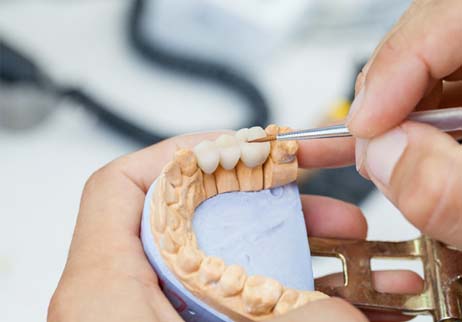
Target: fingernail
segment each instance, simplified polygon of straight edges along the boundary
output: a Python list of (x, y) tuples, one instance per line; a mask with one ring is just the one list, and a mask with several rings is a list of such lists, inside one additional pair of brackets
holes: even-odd
[(355, 147), (355, 152), (356, 168), (358, 172), (363, 168), (363, 164), (366, 156), (367, 147), (369, 142), (369, 140), (357, 138), (356, 140)]
[(388, 186), (390, 182), (391, 177), (396, 166), (407, 145), (408, 140), (406, 132), (399, 127), (398, 127), (384, 134), (369, 141), (366, 148), (364, 164), (369, 175), (382, 183), (383, 185)]
[(363, 85), (353, 101), (350, 107), (350, 109), (346, 120), (346, 124), (348, 125), (359, 111), (361, 108), (364, 100), (365, 92), (365, 86)]

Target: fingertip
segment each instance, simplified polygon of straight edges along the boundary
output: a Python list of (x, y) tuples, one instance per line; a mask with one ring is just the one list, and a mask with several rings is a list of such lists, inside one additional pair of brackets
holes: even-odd
[(299, 149), (297, 153), (297, 157), (300, 168), (324, 168), (344, 166), (354, 163), (354, 139), (350, 137), (345, 138), (333, 138), (314, 140), (305, 140), (299, 141)]
[(425, 65), (421, 60), (410, 54), (397, 53), (395, 49), (389, 49), (394, 45), (387, 45), (385, 44), (373, 62), (369, 70), (361, 90), (352, 105), (352, 111), (347, 123), (349, 130), (355, 137), (366, 138), (372, 138), (384, 132), (401, 123), (414, 108), (424, 95), (428, 87), (430, 79)]
[[(404, 270), (388, 270), (372, 271), (372, 284), (375, 290), (381, 293), (400, 294), (418, 294), (422, 292), (424, 287), (424, 282), (420, 275), (413, 271), (402, 269)], [(336, 287), (344, 285), (343, 273), (334, 273), (316, 279), (316, 285)]]
[(417, 294), (422, 292), (424, 286), (423, 279), (416, 273), (412, 271), (406, 270), (390, 270), (386, 271), (374, 271), (372, 276), (372, 280), (375, 290), (382, 293), (403, 294)]
[(356, 141), (355, 147), (355, 151), (356, 169), (360, 175), (364, 178), (368, 180), (370, 180), (370, 179), (365, 166), (364, 163), (367, 157), (367, 147), (369, 143), (369, 140), (357, 138)]
[(355, 205), (349, 203), (345, 203), (345, 207), (350, 215), (350, 220), (345, 222), (346, 229), (350, 230), (357, 238), (362, 239), (366, 239), (368, 231), (368, 226), (367, 221), (361, 209)]

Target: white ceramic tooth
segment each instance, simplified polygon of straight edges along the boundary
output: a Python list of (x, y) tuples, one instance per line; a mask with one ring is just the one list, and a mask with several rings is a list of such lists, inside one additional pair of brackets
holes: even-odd
[(249, 128), (247, 132), (247, 139), (250, 140), (266, 137), (266, 133), (264, 129), (262, 127), (256, 126), (255, 127)]
[(193, 151), (196, 157), (199, 166), (205, 173), (210, 174), (214, 172), (217, 167), (219, 163), (220, 157), (218, 148), (214, 142), (207, 140), (205, 140), (200, 143), (194, 147)]
[(250, 129), (246, 128), (242, 128), (235, 133), (235, 137), (240, 141), (246, 142), (247, 141), (248, 131)]
[(240, 159), (241, 153), (239, 144), (239, 140), (234, 136), (225, 134), (217, 138), (215, 142), (219, 150), (220, 159), (220, 163), (223, 168), (227, 170), (230, 170), (234, 168)]
[(258, 143), (247, 143), (247, 141), (264, 137), (267, 135), (263, 128), (259, 127), (253, 127), (249, 129), (242, 129), (236, 132), (236, 138), (242, 142), (240, 142), (241, 154), (241, 159), (246, 166), (250, 168), (253, 168), (262, 164), (265, 162), (270, 152), (270, 142)]

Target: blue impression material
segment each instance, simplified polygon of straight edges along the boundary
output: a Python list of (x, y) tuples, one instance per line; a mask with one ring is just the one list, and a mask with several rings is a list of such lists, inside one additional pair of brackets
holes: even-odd
[[(248, 275), (263, 275), (276, 279), (285, 286), (303, 290), (313, 290), (313, 282), (311, 260), (303, 214), (301, 208), (300, 198), (297, 185), (293, 183), (278, 188), (253, 192), (231, 192), (218, 195), (205, 201), (196, 209), (193, 221), (193, 225), (200, 247), (206, 254), (223, 258), (227, 265), (237, 264), (243, 266)], [(149, 261), (158, 275), (163, 291), (173, 306), (185, 321), (220, 322), (229, 322), (233, 321), (204, 303), (189, 292), (165, 265), (152, 236), (150, 203), (156, 182), (154, 182), (146, 196), (141, 225), (141, 237), (144, 249)]]
[(207, 200), (196, 209), (193, 221), (193, 227), (200, 247), (206, 254), (222, 258), (227, 265), (237, 264), (245, 268), (248, 275), (261, 275), (273, 278), (281, 282), (284, 286), (304, 290), (313, 290), (313, 281), (310, 255), (304, 218), (301, 207), (300, 196), (296, 184), (292, 183), (281, 187), (253, 192), (235, 192), (220, 194)]

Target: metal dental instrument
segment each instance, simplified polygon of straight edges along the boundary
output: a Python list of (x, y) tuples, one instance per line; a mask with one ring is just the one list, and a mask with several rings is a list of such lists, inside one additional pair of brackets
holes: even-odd
[[(449, 132), (458, 130), (462, 130), (462, 107), (451, 108), (425, 111), (411, 113), (407, 119), (412, 121), (429, 124), (445, 132)], [(312, 129), (303, 130), (279, 134), (277, 135), (270, 135), (266, 137), (249, 141), (250, 143), (259, 142), (293, 140), (302, 140), (313, 139), (347, 137), (352, 135), (351, 134), (346, 126), (344, 124), (338, 125)]]

